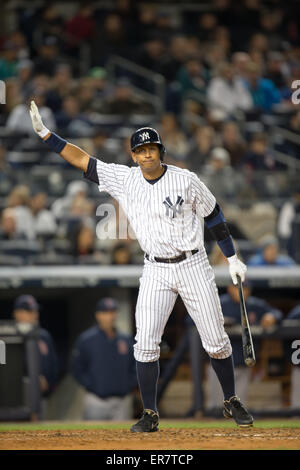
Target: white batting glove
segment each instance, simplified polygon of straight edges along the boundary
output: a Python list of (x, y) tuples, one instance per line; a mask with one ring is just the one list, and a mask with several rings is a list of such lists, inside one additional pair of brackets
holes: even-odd
[(239, 275), (243, 283), (245, 279), (245, 274), (247, 270), (247, 266), (241, 261), (238, 258), (236, 254), (232, 256), (228, 258), (227, 257), (229, 264), (229, 271), (234, 285), (237, 285), (237, 275)]
[(45, 127), (43, 123), (37, 107), (34, 101), (31, 101), (30, 109), (29, 111), (34, 131), (42, 138), (43, 138), (51, 131)]

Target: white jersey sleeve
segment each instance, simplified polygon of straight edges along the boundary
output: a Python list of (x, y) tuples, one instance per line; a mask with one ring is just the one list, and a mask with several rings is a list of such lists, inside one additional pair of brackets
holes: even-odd
[(216, 200), (214, 196), (203, 182), (199, 178), (195, 173), (192, 173), (191, 191), (193, 207), (201, 217), (205, 217), (209, 215), (214, 209), (216, 204)]
[(112, 163), (108, 164), (100, 160), (97, 160), (97, 172), (99, 183), (98, 187), (100, 192), (104, 191), (108, 193), (115, 198), (118, 199), (123, 195), (124, 191), (124, 182), (130, 171), (130, 167), (124, 165), (116, 164)]

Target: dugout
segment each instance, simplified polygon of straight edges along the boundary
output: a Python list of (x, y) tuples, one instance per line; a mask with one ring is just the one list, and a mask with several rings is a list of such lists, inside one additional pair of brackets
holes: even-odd
[[(49, 331), (54, 340), (60, 364), (58, 388), (54, 390), (55, 406), (61, 406), (56, 398), (58, 389), (64, 404), (51, 415), (51, 419), (66, 419), (64, 414), (69, 405), (70, 400), (66, 403), (66, 397), (73, 396), (74, 388), (62, 389), (61, 385), (70, 371), (70, 354), (76, 338), (80, 333), (91, 326), (94, 321), (94, 307), (98, 299), (105, 296), (112, 296), (118, 300), (120, 307), (118, 318), (118, 326), (123, 332), (135, 334), (134, 313), (138, 290), (138, 281), (142, 271), (142, 266), (89, 266), (63, 267), (50, 267), (2, 268), (0, 275), (0, 294), (1, 318), (9, 320), (14, 300), (17, 296), (24, 294), (34, 295), (41, 306), (40, 315), (40, 325)], [(300, 267), (291, 268), (249, 268), (247, 273), (253, 284), (253, 294), (266, 300), (275, 307), (280, 308), (285, 316), (295, 305), (300, 303)], [(161, 380), (170, 366), (170, 361), (176, 353), (176, 349), (183, 340), (185, 331), (184, 320), (186, 312), (180, 297), (168, 322), (161, 346)], [(172, 376), (172, 383), (182, 380), (191, 383), (193, 379), (188, 347), (180, 366)], [(214, 267), (219, 293), (224, 293), (229, 280), (227, 267)], [(283, 398), (288, 395), (289, 375), (279, 373), (269, 377), (269, 383), (282, 382)], [(278, 358), (277, 351), (269, 349), (265, 360), (267, 365), (268, 356)], [(268, 341), (275, 344), (279, 339), (271, 336)], [(276, 367), (282, 363), (276, 358)], [(274, 360), (270, 362), (274, 372)]]
[(41, 407), (41, 400), (39, 380), (39, 372), (40, 368), (37, 338), (35, 331), (22, 332), (13, 320), (2, 320), (0, 323), (0, 339), (5, 346), (5, 359), (0, 366), (0, 421), (34, 420), (38, 418)]

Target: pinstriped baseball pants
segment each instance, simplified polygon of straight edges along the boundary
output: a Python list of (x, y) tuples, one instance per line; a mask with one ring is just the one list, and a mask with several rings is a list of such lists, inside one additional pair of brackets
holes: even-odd
[(224, 329), (224, 321), (220, 302), (213, 271), (209, 263), (206, 252), (204, 249), (178, 263), (169, 264), (146, 260), (142, 274), (136, 308), (136, 326), (137, 330), (135, 338), (134, 355), (136, 360), (142, 362), (151, 362), (159, 360), (161, 339), (168, 319), (172, 311), (178, 294), (180, 295), (189, 314), (195, 323), (205, 349), (211, 357), (222, 359), (229, 357), (232, 351), (231, 344), (227, 334)]

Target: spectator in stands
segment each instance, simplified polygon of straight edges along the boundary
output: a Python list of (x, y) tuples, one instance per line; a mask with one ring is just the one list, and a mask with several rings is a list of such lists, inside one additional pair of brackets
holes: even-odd
[(88, 116), (92, 108), (95, 95), (95, 91), (92, 85), (92, 81), (91, 81), (90, 77), (85, 77), (81, 79), (80, 78), (78, 85), (78, 87), (76, 91), (76, 97), (78, 100), (80, 109), (82, 113), (86, 116)]
[(176, 77), (176, 81), (180, 84), (180, 88), (183, 100), (184, 99), (191, 97), (202, 102), (205, 100), (206, 94), (206, 90), (209, 77), (208, 71), (204, 67), (199, 59), (195, 57), (196, 58), (189, 58), (179, 70)]
[(284, 203), (279, 212), (277, 229), (279, 238), (280, 239), (281, 247), (294, 259), (300, 264), (299, 249), (298, 250), (299, 243), (299, 236), (296, 234), (299, 233), (300, 213), (300, 184), (298, 183), (294, 189), (292, 198), (291, 198)]
[(234, 53), (233, 52), (231, 59), (231, 63), (233, 67), (233, 72), (237, 79), (241, 79), (242, 80), (246, 79), (247, 75), (247, 65), (250, 61), (251, 60), (249, 54), (245, 52), (239, 51)]
[(91, 2), (85, 2), (80, 4), (78, 10), (75, 15), (66, 22), (65, 27), (67, 37), (67, 41), (66, 39), (68, 54), (73, 56), (78, 57), (79, 49), (82, 44), (88, 42), (92, 39), (95, 29), (95, 22), (93, 18), (94, 8)]
[(16, 174), (13, 170), (9, 162), (8, 161), (8, 153), (6, 148), (3, 142), (2, 143), (0, 139), (0, 194), (3, 195), (7, 195), (11, 188), (13, 184), (16, 184)]
[(90, 85), (93, 90), (94, 94), (93, 103), (91, 103), (90, 109), (97, 112), (102, 109), (102, 103), (105, 98), (109, 95), (111, 91), (112, 85), (109, 84), (108, 77), (107, 73), (105, 69), (101, 67), (94, 67), (89, 70), (88, 75), (90, 81)]
[(216, 136), (213, 127), (206, 125), (198, 126), (191, 141), (191, 146), (186, 158), (188, 167), (191, 171), (198, 172), (200, 171), (202, 166), (206, 163), (215, 144), (215, 138)]
[(93, 131), (93, 126), (89, 118), (80, 111), (80, 105), (77, 96), (72, 94), (70, 94), (64, 98), (62, 104), (62, 110), (57, 113), (56, 116), (57, 128), (64, 130), (67, 136), (78, 137), (87, 137), (92, 135)]
[(123, 77), (119, 79), (113, 92), (113, 95), (105, 100), (103, 103), (103, 107), (102, 112), (106, 114), (118, 114), (122, 115), (141, 114), (150, 114), (154, 112), (154, 108), (152, 103), (146, 101), (142, 98), (135, 95), (132, 88), (129, 80)]
[(210, 12), (206, 12), (202, 14), (201, 14), (198, 20), (198, 27), (195, 32), (200, 40), (200, 41), (205, 42), (213, 42), (215, 36), (215, 32), (218, 24), (218, 19), (216, 15)]
[(131, 155), (130, 136), (126, 136), (128, 137), (123, 138), (121, 144), (121, 148), (119, 152), (117, 152), (116, 159), (115, 163), (123, 164), (128, 166), (132, 166), (133, 165), (133, 161)]
[(214, 37), (213, 41), (216, 45), (218, 47), (223, 50), (227, 57), (228, 55), (229, 57), (231, 50), (231, 43), (230, 32), (228, 28), (223, 26), (217, 26), (217, 27), (214, 33)]
[(71, 217), (74, 216), (80, 218), (87, 218), (94, 215), (94, 205), (92, 201), (84, 194), (79, 192), (80, 193), (75, 194), (71, 202), (70, 208), (69, 209), (69, 213)]
[(262, 76), (258, 65), (253, 62), (249, 62), (247, 66), (247, 75), (246, 86), (252, 98), (253, 106), (257, 112), (263, 112), (267, 113), (272, 111), (274, 105), (280, 103), (281, 98), (279, 90), (277, 89), (275, 85), (270, 79), (264, 78)]
[(58, 376), (58, 363), (54, 343), (50, 333), (39, 325), (39, 311), (40, 307), (34, 297), (30, 295), (22, 295), (16, 298), (13, 309), (13, 316), (21, 332), (25, 334), (31, 331), (35, 331), (39, 337), (38, 344), (41, 362), (40, 367), (40, 389), (43, 397), (47, 397), (53, 390), (57, 382)]
[(245, 155), (246, 151), (246, 145), (241, 135), (238, 124), (233, 121), (228, 121), (223, 124), (221, 132), (222, 146), (229, 153), (230, 159), (230, 163), (233, 168), (238, 168)]
[[(247, 280), (243, 285), (244, 297), (250, 325), (259, 325), (267, 330), (273, 327), (281, 321), (282, 317), (282, 313), (278, 310), (272, 307), (264, 300), (251, 295), (251, 284)], [(242, 402), (247, 403), (249, 387), (251, 375), (251, 370), (245, 365), (243, 355), (242, 343), (240, 338), (235, 339), (231, 337), (231, 341), (233, 352), (233, 357), (235, 369), (235, 376), (237, 393)], [(240, 324), (240, 302), (239, 298), (238, 287), (232, 284), (227, 287), (227, 294), (220, 295), (220, 299), (225, 322), (228, 326)], [(209, 367), (209, 377), (208, 408), (215, 408), (220, 403), (219, 398), (221, 391), (217, 384), (217, 379), (213, 370)], [(256, 357), (259, 358), (260, 340), (254, 340), (254, 346)]]
[(5, 84), (6, 104), (2, 104), (0, 107), (0, 113), (2, 124), (6, 120), (8, 116), (13, 110), (17, 106), (24, 101), (20, 87), (20, 84), (17, 78), (10, 78)]
[(249, 151), (245, 155), (241, 163), (246, 169), (254, 171), (257, 170), (264, 170), (268, 171), (276, 169), (276, 164), (274, 159), (268, 147), (268, 138), (266, 134), (261, 132), (256, 132), (251, 136)]
[(36, 41), (40, 42), (49, 36), (58, 39), (56, 40), (63, 39), (65, 32), (65, 23), (64, 19), (60, 13), (58, 9), (56, 4), (51, 2), (50, 4), (46, 4), (42, 9), (37, 16), (37, 20), (34, 29)]
[(144, 40), (146, 40), (153, 36), (153, 30), (155, 26), (156, 19), (157, 13), (157, 9), (156, 5), (143, 3), (139, 5), (138, 14), (138, 20), (136, 26), (136, 35), (137, 43), (141, 43)]
[(31, 198), (30, 203), (30, 207), (33, 215), (34, 221), (34, 230), (37, 237), (45, 238), (49, 238), (54, 236), (56, 232), (57, 226), (55, 219), (51, 211), (47, 209), (47, 194), (41, 191), (37, 191)]
[(160, 37), (154, 36), (144, 43), (144, 44), (137, 59), (138, 64), (145, 68), (157, 73), (164, 75), (166, 68), (167, 57), (166, 56), (166, 49), (164, 43)]
[(96, 24), (94, 31), (92, 42), (92, 66), (103, 66), (111, 55), (120, 55), (126, 58), (126, 53), (128, 50), (127, 32), (122, 17), (114, 12), (109, 12), (105, 17), (102, 24)]
[(125, 265), (132, 264), (132, 257), (130, 247), (130, 243), (120, 243), (116, 245), (115, 245), (112, 252), (112, 264), (115, 265)]
[(71, 234), (69, 238), (74, 240), (73, 243), (73, 254), (77, 259), (79, 263), (86, 264), (103, 264), (107, 259), (102, 251), (98, 250), (96, 246), (96, 240), (95, 229), (93, 221), (87, 219), (83, 219), (81, 223), (77, 225), (77, 230), (74, 230), (74, 234)]
[(214, 77), (210, 81), (207, 92), (208, 103), (211, 108), (221, 109), (221, 110), (225, 111), (228, 117), (233, 116), (237, 110), (249, 111), (253, 106), (253, 102), (251, 96), (246, 88), (234, 75), (232, 65), (226, 61), (217, 66)]
[(45, 98), (43, 92), (37, 89), (32, 92), (26, 101), (26, 103), (19, 104), (15, 106), (9, 115), (6, 124), (7, 128), (16, 133), (22, 133), (30, 135), (35, 134), (32, 130), (31, 120), (28, 111), (30, 102), (33, 98), (39, 107), (40, 114), (46, 125), (50, 128), (56, 130), (56, 123), (51, 109), (45, 106)]
[(2, 211), (1, 218), (0, 240), (8, 240), (23, 239), (24, 235), (20, 232), (17, 231), (16, 215), (15, 212), (14, 208), (7, 208)]
[(17, 78), (23, 99), (27, 99), (26, 98), (31, 91), (32, 84), (31, 81), (33, 73), (33, 62), (28, 59), (24, 59), (20, 61), (19, 62), (17, 66)]
[(78, 256), (82, 256), (94, 254), (95, 248), (95, 238), (94, 227), (91, 227), (85, 224), (82, 224), (78, 233), (76, 243), (76, 250), (75, 255)]
[(51, 77), (53, 76), (59, 62), (61, 62), (59, 51), (58, 42), (57, 38), (54, 36), (49, 36), (44, 38), (41, 46), (39, 47), (37, 56), (34, 60), (34, 74), (43, 74)]
[(171, 37), (169, 42), (168, 49), (169, 57), (167, 63), (167, 68), (164, 73), (165, 78), (169, 83), (176, 79), (176, 76), (181, 67), (182, 67), (188, 58), (190, 53), (190, 45), (187, 37), (177, 34), (175, 36)]
[(267, 267), (276, 266), (286, 266), (284, 267), (292, 266), (296, 264), (294, 260), (288, 256), (279, 253), (279, 244), (276, 238), (272, 236), (267, 236), (261, 243), (261, 248), (259, 252), (255, 255), (250, 258), (247, 263), (248, 266), (263, 266)]
[(4, 44), (2, 48), (0, 60), (0, 80), (6, 80), (17, 75), (17, 66), (18, 62), (17, 60), (18, 50), (17, 46), (14, 42), (7, 40)]
[(46, 94), (46, 104), (55, 114), (62, 109), (63, 99), (74, 91), (74, 83), (73, 76), (71, 68), (68, 64), (61, 64), (56, 67), (55, 72), (50, 84), (50, 87)]
[(283, 56), (280, 52), (272, 51), (268, 54), (267, 63), (265, 77), (273, 82), (276, 88), (280, 91), (286, 86), (286, 78), (287, 70), (284, 66)]
[(116, 163), (116, 157), (115, 152), (112, 152), (108, 144), (108, 140), (109, 135), (108, 131), (102, 128), (95, 128), (92, 140), (93, 144), (93, 155), (97, 158), (99, 158), (106, 163)]
[(211, 75), (215, 72), (216, 64), (218, 64), (226, 62), (227, 58), (226, 56), (226, 52), (216, 44), (213, 42), (209, 44), (208, 44), (203, 53), (203, 62), (205, 66)]
[(238, 174), (235, 174), (234, 171), (230, 165), (230, 160), (229, 153), (223, 147), (216, 147), (211, 152), (208, 160), (201, 172), (201, 178), (206, 185), (213, 193), (218, 200), (231, 199), (237, 195), (243, 184), (243, 181)]
[[(290, 399), (290, 408), (300, 410), (300, 396), (299, 392), (300, 388), (300, 363), (296, 364), (292, 362), (291, 371), (291, 376)], [(292, 355), (292, 354), (296, 354), (299, 361), (300, 356), (292, 346), (293, 342), (290, 338), (289, 341), (286, 341), (285, 348), (286, 356), (290, 364)], [(290, 311), (286, 318), (289, 320), (296, 320), (300, 321), (300, 303)], [(299, 342), (297, 342), (297, 348), (299, 352), (299, 343)], [(299, 339), (298, 337), (294, 339)]]
[(30, 208), (30, 191), (28, 186), (24, 185), (18, 185), (12, 190), (8, 196), (7, 201), (7, 208), (14, 208), (14, 214), (16, 222), (16, 233), (22, 236), (27, 239), (34, 239), (36, 236), (34, 225), (34, 221), (32, 212)]
[[(300, 111), (296, 111), (291, 115), (288, 127), (291, 131), (295, 133), (299, 133), (300, 129)], [(300, 161), (299, 145), (296, 143), (290, 142), (291, 141), (284, 143), (288, 146), (287, 147), (282, 149), (283, 152), (286, 151), (286, 153), (295, 157), (299, 159)]]
[(160, 130), (160, 134), (165, 145), (168, 150), (168, 156), (177, 161), (181, 161), (185, 158), (188, 147), (187, 141), (184, 132), (179, 128), (179, 124), (174, 114), (172, 113), (165, 113), (161, 118)]
[(261, 10), (260, 21), (260, 27), (262, 32), (267, 36), (268, 40), (268, 47), (272, 50), (278, 50), (278, 48), (282, 47), (282, 30), (281, 25), (283, 18), (282, 10), (280, 8), (280, 3), (279, 8), (265, 9)]
[(259, 53), (263, 55), (261, 57), (266, 58), (269, 48), (268, 40), (267, 36), (261, 33), (256, 33), (251, 36), (249, 43), (248, 50), (250, 57), (254, 51)]
[(97, 302), (95, 311), (96, 325), (81, 334), (77, 340), (72, 355), (72, 373), (77, 382), (85, 389), (83, 418), (87, 420), (122, 420), (131, 418), (131, 412), (127, 397), (136, 385), (136, 378), (135, 363), (133, 353), (133, 338), (118, 331), (116, 324), (118, 306), (115, 300), (111, 298), (104, 298)]
[(176, 33), (176, 29), (174, 25), (174, 13), (170, 10), (167, 11), (158, 11), (156, 15), (155, 21), (154, 32), (156, 36), (162, 39), (164, 43), (167, 43), (172, 35)]
[(88, 185), (83, 181), (79, 180), (75, 180), (68, 184), (66, 190), (66, 194), (65, 196), (54, 201), (51, 207), (51, 209), (56, 219), (57, 218), (67, 217), (70, 213), (73, 200), (75, 196), (81, 196), (86, 197), (88, 192)]

